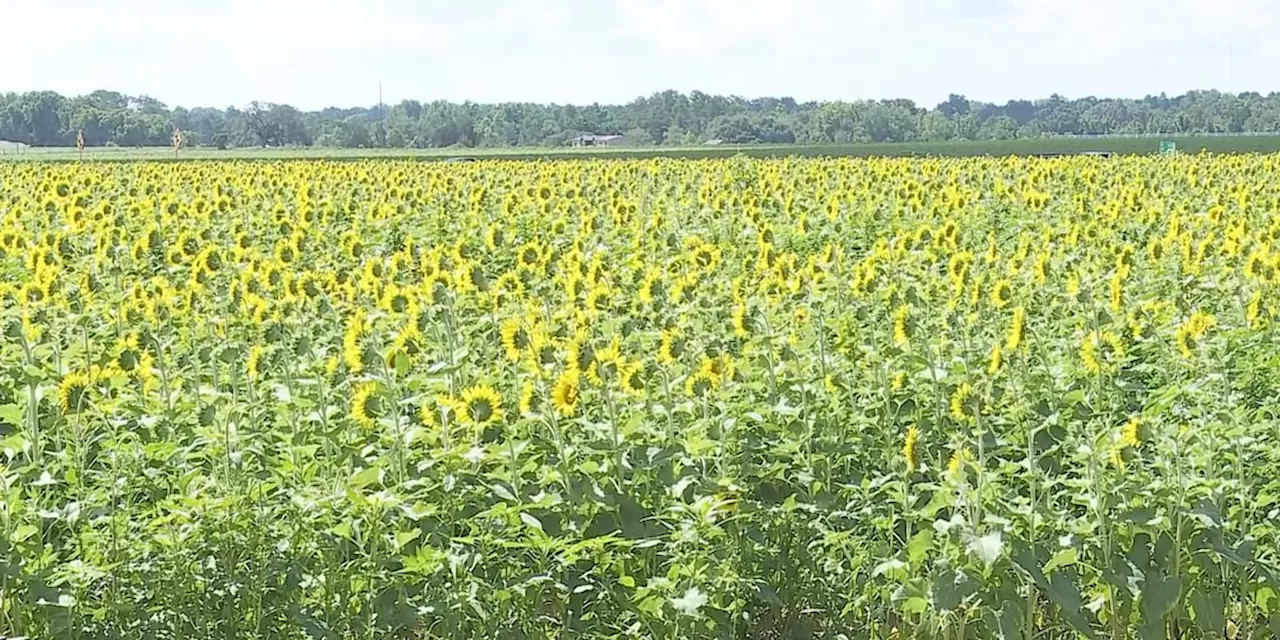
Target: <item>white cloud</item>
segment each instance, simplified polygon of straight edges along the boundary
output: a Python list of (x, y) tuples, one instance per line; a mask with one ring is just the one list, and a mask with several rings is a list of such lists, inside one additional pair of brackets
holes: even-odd
[(256, 99), (293, 103), (305, 108), (373, 103), (381, 79), (389, 102), (403, 98), (496, 101), (614, 102), (668, 88), (748, 95), (790, 95), (802, 100), (907, 97), (929, 105), (954, 92), (985, 100), (1044, 97), (1050, 94), (1128, 96), (1202, 88), (1273, 91), (1280, 42), (1268, 36), (1280, 26), (1280, 4), (1270, 0), (479, 0), (471, 4), (444, 0), (209, 0), (196, 4), (159, 0), (0, 0), (6, 50), (20, 53), (20, 63), (0, 69), (0, 91), (51, 89), (75, 95), (100, 88), (153, 95), (171, 104), (224, 106)]

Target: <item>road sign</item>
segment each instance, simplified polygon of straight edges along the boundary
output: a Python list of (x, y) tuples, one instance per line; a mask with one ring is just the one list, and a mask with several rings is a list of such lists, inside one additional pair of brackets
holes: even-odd
[(1169, 156), (1176, 155), (1177, 152), (1176, 147), (1176, 142), (1172, 141), (1161, 141), (1160, 143), (1159, 150), (1160, 154)]

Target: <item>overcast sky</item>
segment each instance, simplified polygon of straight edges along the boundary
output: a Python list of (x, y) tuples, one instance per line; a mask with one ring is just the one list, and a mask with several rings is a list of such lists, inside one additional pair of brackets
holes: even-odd
[(668, 88), (748, 96), (790, 96), (803, 100), (906, 97), (930, 107), (954, 91), (984, 101), (1046, 97), (1051, 94), (1131, 97), (1206, 88), (1267, 93), (1280, 87), (1280, 0), (0, 0), (0, 41), (9, 58), (0, 68), (0, 91), (55, 90), (72, 96), (100, 88), (153, 96), (172, 106), (241, 106), (252, 99), (289, 103), (306, 109), (375, 104), (380, 80), (388, 103), (402, 99), (616, 103)]

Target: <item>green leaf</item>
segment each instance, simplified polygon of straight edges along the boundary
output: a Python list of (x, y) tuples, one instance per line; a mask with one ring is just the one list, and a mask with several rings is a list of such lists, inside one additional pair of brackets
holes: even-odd
[(930, 589), (930, 598), (935, 610), (946, 612), (957, 610), (967, 597), (977, 592), (979, 585), (962, 571), (954, 571), (949, 568), (944, 568), (936, 574)]
[(349, 481), (352, 488), (362, 489), (376, 483), (380, 482), (382, 478), (382, 469), (378, 467), (368, 467), (354, 474)]
[(402, 549), (415, 540), (421, 535), (421, 530), (417, 529), (405, 531), (397, 531), (395, 535), (395, 545), (397, 550)]
[(15, 544), (20, 544), (35, 535), (39, 530), (36, 526), (29, 524), (22, 524), (15, 529), (10, 535), (11, 542)]
[(1017, 544), (1012, 557), (1015, 565), (1024, 571), (1051, 602), (1059, 607), (1065, 620), (1078, 632), (1090, 638), (1096, 637), (1093, 629), (1084, 613), (1083, 600), (1075, 584), (1076, 574), (1073, 569), (1066, 567), (1054, 572), (1052, 580), (1047, 579), (1041, 567), (1043, 554), (1038, 548)]
[(24, 407), (14, 404), (5, 404), (0, 406), (0, 421), (12, 425), (17, 426), (21, 424), (25, 413)]
[(636, 584), (635, 580), (632, 576), (624, 575), (618, 579), (619, 584), (627, 588), (635, 588)]
[(932, 529), (923, 529), (912, 537), (907, 546), (907, 551), (908, 563), (914, 566), (919, 566), (926, 557), (929, 551), (932, 547), (933, 539), (933, 533)]
[(1043, 568), (1043, 573), (1050, 574), (1061, 567), (1074, 565), (1078, 560), (1079, 553), (1077, 548), (1073, 547), (1069, 547), (1058, 551)]
[(1026, 637), (1022, 628), (1026, 618), (1022, 601), (1014, 598), (1005, 598), (996, 618), (998, 637), (1002, 640), (1022, 640)]
[(1195, 614), (1195, 624), (1209, 636), (1221, 634), (1226, 627), (1224, 595), (1219, 592), (1208, 594), (1198, 591), (1191, 596), (1190, 602)]
[(520, 512), (520, 518), (528, 527), (535, 529), (539, 532), (543, 532), (543, 526), (540, 520), (534, 516), (524, 512)]
[(898, 559), (889, 559), (877, 565), (873, 571), (873, 577), (878, 577), (882, 575), (887, 575), (891, 578), (897, 580), (903, 580), (908, 574), (908, 564)]
[(1141, 605), (1142, 623), (1139, 628), (1139, 637), (1148, 640), (1162, 640), (1166, 637), (1165, 630), (1165, 617), (1176, 607), (1181, 595), (1183, 578), (1171, 578), (1158, 571), (1147, 572), (1141, 593)]

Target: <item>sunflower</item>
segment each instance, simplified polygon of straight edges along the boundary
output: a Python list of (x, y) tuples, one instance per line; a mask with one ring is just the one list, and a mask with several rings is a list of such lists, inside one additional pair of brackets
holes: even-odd
[(1003, 363), (1003, 351), (1000, 343), (996, 343), (992, 349), (989, 358), (987, 372), (993, 376), (997, 375), (1001, 368)]
[(523, 319), (519, 317), (512, 317), (507, 319), (502, 323), (500, 331), (500, 339), (506, 358), (514, 363), (519, 360), (523, 351), (531, 345), (530, 332), (525, 328)]
[(991, 289), (990, 298), (991, 304), (997, 309), (1002, 309), (1009, 304), (1012, 298), (1012, 286), (1009, 280), (1005, 279), (1001, 279), (996, 282)]
[(568, 368), (557, 379), (552, 391), (551, 400), (554, 407), (559, 413), (565, 416), (571, 416), (575, 414), (579, 403), (580, 393), (579, 381), (580, 377), (578, 370), (574, 368)]
[(632, 395), (641, 395), (644, 391), (643, 368), (643, 364), (639, 362), (630, 362), (621, 367), (619, 374), (620, 385), (625, 394)]
[(1121, 431), (1120, 446), (1124, 448), (1138, 448), (1141, 444), (1141, 419), (1134, 417), (1127, 421)]
[(1018, 350), (1022, 342), (1025, 330), (1025, 308), (1021, 306), (1014, 308), (1009, 330), (1006, 336), (1005, 345), (1005, 350), (1013, 352)]
[(358, 310), (349, 319), (343, 335), (342, 348), (343, 362), (352, 373), (359, 373), (363, 370), (364, 362), (364, 353), (361, 339), (365, 331), (363, 312)]
[(687, 345), (687, 341), (683, 336), (681, 330), (677, 327), (672, 327), (663, 330), (660, 335), (658, 355), (659, 362), (665, 364), (669, 364), (673, 363), (684, 354)]
[(705, 369), (700, 369), (686, 379), (686, 391), (687, 395), (702, 397), (719, 386), (720, 381), (718, 376), (711, 372)]
[(586, 298), (585, 308), (593, 312), (601, 312), (608, 311), (612, 303), (612, 290), (608, 285), (602, 284), (591, 287)]
[(418, 420), (423, 427), (432, 428), (439, 425), (439, 418), (436, 407), (431, 402), (427, 401), (422, 403), (419, 408), (418, 414)]
[(972, 458), (970, 451), (967, 447), (962, 446), (954, 451), (948, 462), (947, 469), (948, 473), (954, 477), (964, 472), (966, 466)]
[(1086, 369), (1093, 374), (1114, 371), (1124, 357), (1124, 344), (1116, 334), (1103, 330), (1089, 333), (1085, 338), (1080, 348), (1080, 355)]
[(116, 355), (112, 362), (116, 368), (128, 375), (135, 375), (141, 363), (142, 352), (138, 335), (133, 332), (118, 339), (116, 346)]
[(603, 386), (607, 382), (618, 379), (619, 373), (625, 366), (625, 360), (621, 352), (620, 341), (615, 338), (609, 345), (594, 352), (593, 357), (587, 369), (587, 374), (592, 383)]
[(1252, 329), (1257, 329), (1262, 328), (1263, 324), (1262, 317), (1262, 297), (1260, 291), (1255, 290), (1252, 294), (1246, 306), (1245, 316), (1248, 327)]
[(1117, 271), (1110, 280), (1109, 285), (1109, 291), (1110, 295), (1109, 302), (1110, 308), (1113, 313), (1119, 313), (1123, 310), (1124, 294), (1124, 278), (1121, 272)]
[(910, 309), (907, 305), (903, 304), (894, 311), (893, 318), (893, 344), (898, 347), (902, 347), (908, 344), (910, 338), (908, 321), (910, 317)]
[(502, 398), (494, 388), (486, 384), (481, 384), (470, 387), (463, 392), (461, 397), (460, 416), (466, 422), (478, 427), (482, 427), (492, 423), (499, 422), (503, 419)]
[(529, 271), (536, 270), (543, 260), (543, 251), (535, 242), (529, 242), (521, 246), (517, 254), (517, 260), (520, 268)]
[(955, 389), (950, 399), (950, 414), (956, 421), (964, 423), (973, 421), (976, 415), (972, 406), (973, 400), (973, 389), (970, 383), (965, 382)]
[(908, 428), (903, 444), (902, 451), (903, 457), (906, 463), (907, 473), (913, 473), (917, 467), (918, 453), (917, 449), (919, 437), (919, 429), (914, 424)]
[(91, 373), (79, 372), (73, 372), (65, 375), (58, 387), (59, 404), (64, 413), (78, 413), (87, 405), (89, 392), (95, 381)]
[(530, 379), (525, 381), (522, 385), (519, 398), (518, 407), (521, 415), (528, 416), (536, 413), (540, 408), (541, 400), (537, 393), (537, 386), (534, 380)]
[(1211, 328), (1216, 324), (1216, 320), (1212, 315), (1196, 310), (1175, 332), (1175, 343), (1181, 355), (1185, 358), (1192, 358), (1197, 347)]
[(250, 381), (257, 381), (260, 375), (260, 368), (262, 359), (266, 353), (266, 349), (259, 345), (254, 345), (250, 348), (246, 362), (246, 374)]
[(380, 305), (386, 312), (397, 314), (409, 314), (413, 312), (413, 301), (409, 292), (393, 283), (390, 283), (385, 287)]
[(357, 425), (367, 430), (372, 430), (376, 427), (378, 419), (383, 415), (384, 410), (382, 398), (377, 394), (376, 384), (369, 382), (358, 385), (351, 401), (351, 417)]
[(643, 304), (652, 305), (657, 301), (662, 301), (666, 293), (666, 285), (664, 280), (662, 271), (656, 268), (652, 268), (647, 271), (645, 275), (638, 293), (638, 298)]
[(749, 338), (753, 329), (753, 321), (745, 302), (734, 306), (731, 318), (735, 336), (739, 338)]

